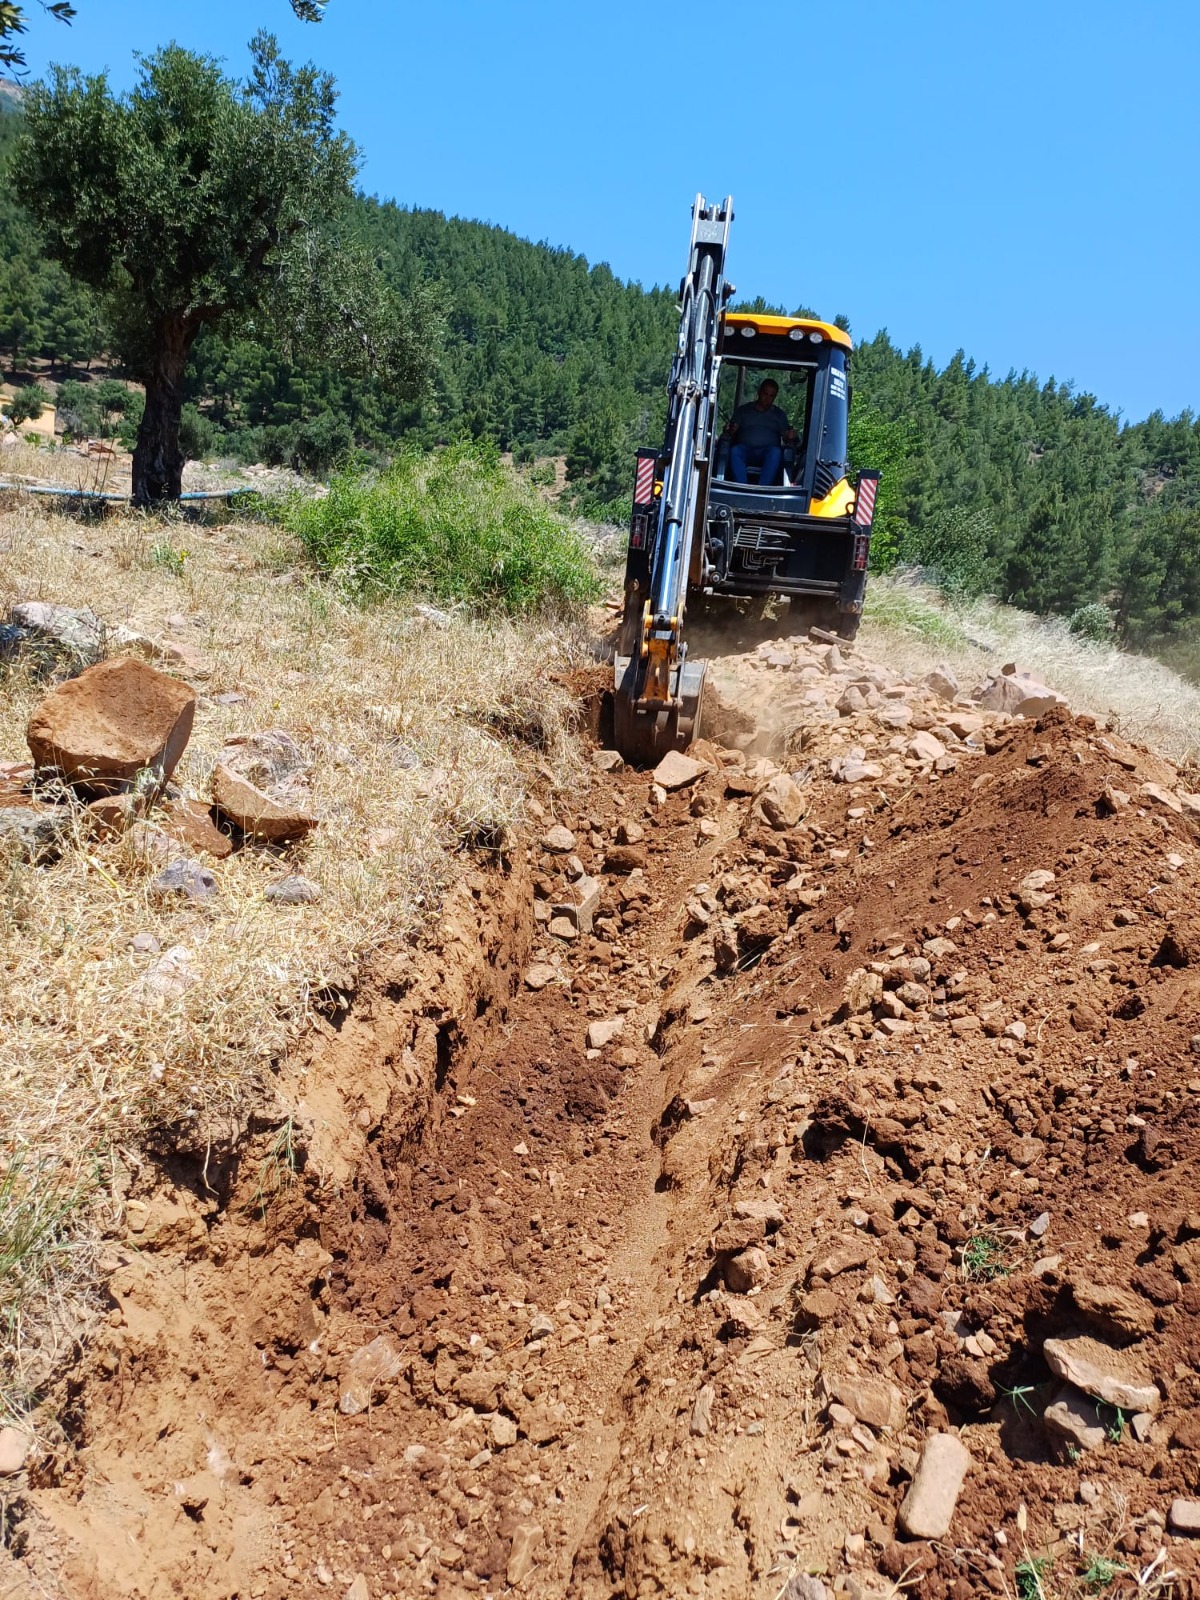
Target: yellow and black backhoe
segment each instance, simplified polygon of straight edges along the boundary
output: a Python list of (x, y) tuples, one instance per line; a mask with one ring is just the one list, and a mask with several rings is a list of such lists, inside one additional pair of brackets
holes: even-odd
[[(725, 277), (733, 199), (711, 205), (696, 195), (687, 272), (682, 282), (679, 337), (668, 386), (668, 416), (662, 448), (638, 450), (614, 688), (615, 744), (628, 761), (647, 764), (699, 737), (706, 663), (689, 659), (683, 624), (689, 602), (707, 599), (751, 600), (786, 599), (796, 626), (823, 625), (847, 640), (854, 637), (861, 616), (879, 473), (860, 470), (852, 486), (847, 475), (851, 339), (841, 328), (816, 320), (728, 310), (734, 290)], [(789, 425), (778, 450), (739, 451), (730, 424), (768, 383)]]

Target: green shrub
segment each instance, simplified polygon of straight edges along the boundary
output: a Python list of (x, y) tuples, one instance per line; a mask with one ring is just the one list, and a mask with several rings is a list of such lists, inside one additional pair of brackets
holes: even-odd
[(320, 474), (328, 471), (352, 450), (354, 443), (353, 431), (347, 418), (328, 411), (294, 425), (291, 463), (297, 470)]
[(1114, 620), (1108, 608), (1100, 602), (1093, 602), (1080, 607), (1071, 614), (1068, 620), (1069, 629), (1072, 634), (1100, 643), (1111, 641), (1114, 629)]
[(35, 421), (41, 416), (45, 407), (46, 395), (38, 384), (30, 384), (19, 389), (9, 403), (7, 414), (15, 427), (26, 421)]
[(195, 406), (185, 405), (182, 409), (180, 427), (180, 445), (186, 458), (190, 460), (203, 460), (211, 454), (216, 431), (212, 423)]
[(300, 538), (319, 569), (338, 577), (359, 595), (405, 592), (484, 608), (497, 604), (512, 613), (531, 611), (544, 603), (579, 604), (597, 597), (599, 587), (591, 554), (581, 535), (550, 510), (530, 488), (502, 466), (494, 449), (463, 443), (429, 455), (407, 451), (380, 473), (344, 472), (334, 478), (324, 499), (295, 494), (284, 501), (275, 515)]
[(244, 464), (255, 464), (265, 460), (264, 429), (249, 427), (228, 432), (218, 437), (215, 446), (218, 451), (224, 450), (234, 459)]
[(58, 393), (57, 421), (63, 432), (77, 438), (83, 438), (99, 435), (101, 426), (101, 412), (95, 396), (95, 385), (75, 380), (70, 380), (60, 385)]

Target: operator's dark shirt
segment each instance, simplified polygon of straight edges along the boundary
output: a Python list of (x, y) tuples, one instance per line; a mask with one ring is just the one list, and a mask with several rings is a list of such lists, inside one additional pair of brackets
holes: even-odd
[(779, 406), (773, 405), (765, 410), (760, 410), (755, 402), (747, 402), (736, 409), (731, 420), (735, 433), (736, 442), (750, 449), (765, 449), (782, 446), (784, 432), (788, 431), (789, 425), (786, 415)]

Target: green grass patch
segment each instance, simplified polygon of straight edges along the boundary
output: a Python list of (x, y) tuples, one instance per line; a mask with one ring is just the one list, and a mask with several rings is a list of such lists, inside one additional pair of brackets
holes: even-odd
[(991, 1281), (1008, 1275), (1010, 1268), (1007, 1262), (1005, 1249), (1001, 1242), (991, 1235), (980, 1233), (969, 1238), (963, 1250), (963, 1273), (969, 1281)]
[(1049, 1556), (1037, 1557), (1028, 1556), (1015, 1566), (1016, 1589), (1019, 1600), (1046, 1600), (1046, 1591), (1044, 1581), (1053, 1564)]
[(472, 445), (457, 445), (428, 455), (409, 450), (380, 472), (349, 471), (334, 478), (324, 499), (297, 493), (278, 504), (273, 513), (301, 541), (315, 565), (361, 597), (408, 594), (447, 604), (461, 602), (479, 611), (498, 607), (515, 616), (550, 606), (580, 606), (598, 597), (600, 587), (591, 550), (583, 536), (548, 507), (530, 486), (501, 464), (495, 451)]
[(867, 585), (864, 618), (880, 626), (911, 634), (942, 648), (957, 649), (969, 647), (970, 641), (963, 628), (951, 613), (936, 604), (928, 591), (922, 592), (916, 585), (900, 581), (875, 578)]
[(1091, 1558), (1090, 1562), (1081, 1574), (1081, 1581), (1089, 1593), (1099, 1594), (1127, 1570), (1124, 1566), (1106, 1557), (1096, 1556)]

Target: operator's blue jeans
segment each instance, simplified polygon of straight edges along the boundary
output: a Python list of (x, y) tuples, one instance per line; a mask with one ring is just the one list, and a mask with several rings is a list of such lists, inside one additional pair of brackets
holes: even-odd
[(752, 466), (759, 467), (759, 484), (768, 486), (777, 484), (780, 480), (783, 457), (782, 447), (750, 447), (734, 442), (730, 450), (730, 471), (733, 481), (744, 484), (749, 482), (747, 469)]

